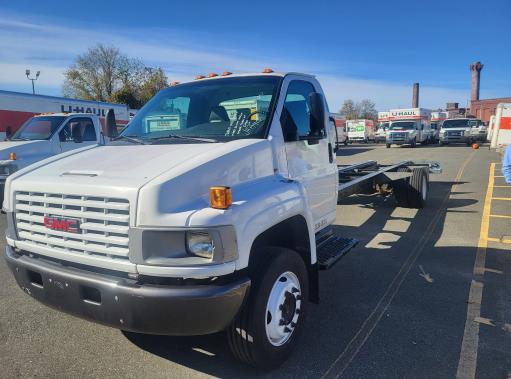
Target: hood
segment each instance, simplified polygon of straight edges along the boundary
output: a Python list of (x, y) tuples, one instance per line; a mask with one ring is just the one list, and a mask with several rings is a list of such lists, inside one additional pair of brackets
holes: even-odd
[[(270, 142), (266, 140), (250, 140), (246, 139), (222, 143), (205, 143), (154, 145), (115, 145), (97, 147), (59, 159), (14, 179), (11, 183), (11, 191), (24, 191), (57, 193), (129, 199), (134, 204), (137, 200), (138, 193), (142, 189), (150, 190), (151, 195), (144, 197), (150, 201), (156, 198), (164, 202), (165, 206), (177, 207), (184, 202), (196, 199), (199, 193), (207, 192), (210, 185), (225, 185), (232, 186), (242, 182), (273, 174), (272, 152)], [(169, 194), (161, 195), (170, 188)]]
[(35, 141), (4, 141), (0, 142), (0, 160), (7, 160), (9, 156), (9, 153), (13, 152), (21, 158), (28, 156), (36, 155), (41, 153), (41, 151), (46, 150), (50, 151), (50, 141), (46, 140), (37, 140)]

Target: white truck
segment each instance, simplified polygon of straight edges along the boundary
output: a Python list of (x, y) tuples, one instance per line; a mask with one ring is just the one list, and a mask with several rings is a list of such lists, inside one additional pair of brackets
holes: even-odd
[(103, 123), (107, 113), (110, 109), (114, 110), (116, 121), (118, 128), (124, 127), (130, 121), (130, 113), (136, 112), (136, 110), (128, 110), (127, 106), (123, 104), (118, 104), (95, 101), (81, 100), (61, 97), (47, 96), (0, 90), (0, 137), (2, 140), (15, 132), (30, 118), (38, 114), (45, 113), (85, 113), (89, 115), (96, 115)]
[(452, 143), (463, 143), (469, 146), (476, 141), (486, 139), (486, 129), (483, 125), (481, 136), (479, 136), (480, 125), (482, 124), (481, 120), (473, 118), (449, 118), (444, 120), (441, 127), (439, 137), (440, 141), (440, 145), (444, 145)]
[(356, 142), (360, 142), (367, 143), (375, 140), (375, 129), (373, 120), (362, 119), (357, 120), (346, 120), (346, 127), (348, 131), (348, 139), (349, 143)]
[(101, 125), (98, 116), (88, 113), (58, 113), (54, 114), (43, 114), (30, 118), (6, 141), (0, 142), (0, 199), (3, 199), (5, 180), (13, 173), (36, 162), (44, 160), (52, 156), (88, 146), (99, 144), (102, 134)]
[(375, 141), (376, 143), (385, 142), (387, 133), (390, 123), (390, 118), (389, 120), (390, 112), (386, 111), (380, 111), (382, 112), (378, 112), (378, 124), (377, 129), (375, 133)]
[(490, 122), (488, 129), (488, 134), (487, 138), (490, 142), (490, 147), (495, 149), (502, 150), (506, 148), (506, 146), (511, 144), (511, 103), (499, 103), (497, 106), (495, 115), (491, 117)]
[(346, 121), (344, 117), (340, 114), (338, 113), (330, 113), (331, 120), (334, 124), (336, 129), (336, 145), (338, 146), (342, 144), (347, 145), (349, 141), (348, 138), (348, 134), (346, 128)]
[(389, 117), (390, 121), (388, 133), (387, 134), (386, 147), (389, 148), (393, 145), (409, 145), (414, 148), (418, 142), (422, 145), (426, 145), (433, 142), (434, 138), (430, 125), (430, 117), (431, 111), (421, 108), (410, 108), (408, 109), (391, 109)]
[[(296, 73), (280, 74), (266, 71), (260, 74), (226, 75), (180, 84), (162, 90), (140, 110), (119, 137), (108, 143), (68, 152), (19, 170), (7, 179), (3, 206), (8, 222), (5, 258), (19, 286), (34, 299), (65, 312), (119, 329), (143, 333), (173, 335), (201, 335), (225, 330), (229, 345), (235, 357), (254, 366), (268, 368), (276, 367), (288, 357), (298, 340), (310, 303), (319, 301), (319, 270), (331, 268), (357, 241), (333, 235), (331, 226), (335, 219), (338, 198), (359, 191), (393, 192), (399, 205), (421, 209), (427, 202), (429, 171), (440, 171), (437, 164), (406, 162), (383, 166), (371, 161), (349, 166), (337, 166), (335, 156), (335, 134), (319, 82), (312, 76)], [(248, 98), (263, 99), (269, 103), (268, 109), (233, 117), (222, 104)], [(148, 127), (147, 120), (184, 113), (187, 122), (154, 130)]]
[(449, 116), (449, 115), (447, 111), (433, 111), (435, 112), (431, 112), (431, 120), (430, 124), (433, 136), (435, 142), (439, 142), (440, 138), (439, 139), (441, 126), (444, 120), (446, 120)]

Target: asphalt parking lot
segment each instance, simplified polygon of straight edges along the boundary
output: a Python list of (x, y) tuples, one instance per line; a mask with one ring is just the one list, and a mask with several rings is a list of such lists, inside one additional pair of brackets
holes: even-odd
[[(312, 305), (301, 342), (291, 359), (278, 370), (264, 374), (232, 360), (223, 334), (186, 338), (138, 335), (101, 326), (66, 315), (37, 303), (18, 288), (4, 261), (0, 259), (0, 378), (27, 377), (149, 377), (153, 378), (218, 376), (223, 377), (326, 377), (367, 378), (428, 377), (433, 378), (456, 377), (511, 378), (511, 186), (507, 186), (501, 176), (498, 155), (484, 147), (474, 151), (464, 145), (385, 149), (383, 145), (354, 145), (340, 148), (338, 163), (346, 164), (371, 159), (389, 163), (403, 160), (424, 159), (441, 161), (444, 169), (443, 174), (431, 176), (429, 206), (419, 211), (396, 207), (392, 198), (376, 196), (354, 196), (343, 200), (337, 210), (336, 234), (360, 239), (358, 246), (332, 269), (321, 274), (321, 304)], [(5, 229), (5, 216), (0, 217), (0, 230)]]

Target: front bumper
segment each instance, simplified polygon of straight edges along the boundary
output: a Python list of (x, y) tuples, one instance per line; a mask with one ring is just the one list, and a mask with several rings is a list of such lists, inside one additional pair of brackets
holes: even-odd
[(242, 305), (250, 287), (250, 282), (248, 278), (237, 279), (225, 284), (164, 285), (146, 284), (129, 279), (92, 272), (33, 257), (18, 254), (8, 245), (5, 252), (5, 258), (19, 286), (28, 294), (40, 302), (64, 312), (92, 321), (124, 330), (150, 334), (177, 335), (200, 335), (214, 333), (225, 329), (235, 317)]
[(444, 143), (467, 143), (471, 141), (472, 139), (470, 135), (459, 135), (461, 136), (456, 135), (452, 136), (453, 135), (440, 135), (440, 141)]

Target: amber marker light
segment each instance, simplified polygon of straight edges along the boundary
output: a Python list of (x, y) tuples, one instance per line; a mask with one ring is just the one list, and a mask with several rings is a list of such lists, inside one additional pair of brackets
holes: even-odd
[(262, 72), (263, 73), (272, 73), (274, 72), (273, 69), (269, 68), (264, 68)]
[(170, 84), (170, 86), (175, 86), (179, 84), (181, 82), (177, 81), (172, 81)]
[(196, 80), (204, 79), (206, 77), (203, 75), (198, 75), (195, 77), (195, 81)]
[(222, 74), (222, 76), (227, 76), (232, 75), (232, 72), (226, 71), (225, 70)]
[(217, 209), (228, 209), (232, 204), (232, 192), (230, 187), (220, 186), (215, 186), (209, 188), (210, 196), (210, 207)]
[(12, 161), (16, 160), (16, 153), (12, 152), (10, 152), (9, 155), (9, 160), (13, 160)]
[(209, 78), (217, 77), (219, 75), (215, 73), (210, 73), (206, 76)]

